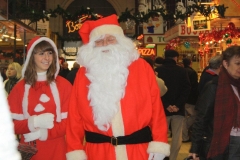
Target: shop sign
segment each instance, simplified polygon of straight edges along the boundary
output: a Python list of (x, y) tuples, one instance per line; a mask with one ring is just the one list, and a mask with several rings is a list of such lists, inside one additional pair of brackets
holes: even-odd
[[(91, 15), (82, 15), (81, 18), (80, 18), (76, 21), (75, 22), (68, 20), (66, 22), (66, 26), (68, 30), (68, 33), (71, 33), (79, 30), (84, 22), (88, 19), (91, 18)], [(98, 18), (102, 18), (103, 16), (98, 14), (97, 17)]]
[(197, 31), (210, 30), (210, 21), (209, 21), (204, 17), (200, 18), (196, 18), (192, 20), (192, 25), (191, 29), (194, 31)]
[(46, 21), (44, 22), (40, 20), (40, 21), (37, 22), (37, 35), (40, 36), (49, 36), (49, 21)]
[(66, 51), (64, 52), (71, 53), (76, 53), (77, 51), (77, 47), (64, 47), (62, 48)]
[(78, 22), (68, 21), (66, 22), (66, 26), (68, 29), (68, 33), (74, 32), (79, 30), (81, 28), (82, 24), (83, 23), (80, 23), (77, 21)]
[(144, 44), (154, 43), (155, 44), (162, 44), (167, 43), (164, 39), (164, 35), (144, 35)]
[[(178, 31), (179, 36), (199, 36), (199, 34), (204, 33), (202, 34), (207, 33), (205, 34), (210, 33), (213, 31), (211, 30), (196, 31), (193, 31), (191, 27), (188, 27), (184, 24), (180, 25), (179, 26), (179, 33)], [(217, 30), (221, 30), (220, 26), (219, 28), (214, 28), (214, 30), (219, 31)]]
[(145, 48), (140, 48), (138, 49), (139, 55), (140, 53), (143, 57), (144, 56), (156, 55), (155, 49)]

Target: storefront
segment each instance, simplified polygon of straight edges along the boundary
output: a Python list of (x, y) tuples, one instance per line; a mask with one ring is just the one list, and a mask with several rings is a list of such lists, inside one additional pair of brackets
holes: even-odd
[(9, 19), (8, 10), (8, 1), (0, 0), (0, 29), (0, 68), (2, 69), (7, 67), (9, 63), (13, 62), (14, 61), (23, 64), (24, 59), (25, 55), (26, 49), (25, 45), (27, 44), (27, 40), (32, 38), (35, 32), (35, 30), (29, 26), (27, 25), (22, 21), (13, 18)]
[(185, 56), (192, 57), (195, 62), (196, 57), (199, 61), (199, 68), (196, 70), (202, 70), (206, 66), (209, 59), (213, 56), (217, 54), (221, 54), (223, 50), (232, 45), (240, 45), (239, 36), (240, 38), (240, 32), (237, 26), (240, 26), (239, 22), (237, 22), (237, 18), (230, 18), (226, 19), (218, 19), (211, 21), (211, 26), (210, 30), (201, 30), (199, 31), (193, 30), (185, 24), (180, 24), (175, 26), (168, 30), (165, 34), (165, 40), (168, 41), (168, 46), (179, 51), (180, 55), (180, 59)]

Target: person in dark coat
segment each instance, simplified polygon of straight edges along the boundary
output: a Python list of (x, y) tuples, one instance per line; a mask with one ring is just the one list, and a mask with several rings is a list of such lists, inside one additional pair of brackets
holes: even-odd
[(190, 80), (191, 88), (190, 93), (186, 102), (185, 107), (185, 117), (183, 125), (183, 142), (189, 142), (190, 140), (189, 134), (189, 130), (192, 125), (194, 122), (196, 115), (195, 106), (198, 96), (198, 77), (197, 73), (191, 66), (192, 63), (190, 59), (188, 58), (184, 58), (183, 61), (184, 68), (185, 68), (188, 74), (189, 80)]
[(80, 67), (80, 65), (76, 62), (74, 62), (73, 67), (73, 68), (68, 74), (66, 78), (69, 82), (73, 85), (76, 75), (76, 74), (78, 71)]
[(188, 96), (190, 92), (190, 88), (191, 88), (187, 72), (184, 68), (176, 65), (177, 59), (179, 55), (178, 51), (172, 50), (166, 50), (164, 54), (165, 54), (165, 58), (163, 64), (154, 70), (158, 73), (158, 77), (164, 80), (165, 84), (168, 88), (168, 92), (162, 97), (162, 100), (165, 111), (166, 117), (167, 115), (168, 127), (171, 123), (172, 139), (170, 152), (170, 156), (169, 159), (172, 160), (176, 160), (177, 158), (178, 153), (182, 143), (182, 127), (185, 114), (185, 110), (184, 106), (188, 98)]
[(216, 76), (210, 81), (206, 84), (203, 90), (201, 95), (198, 100), (196, 104), (196, 107), (200, 108), (197, 113), (197, 115), (194, 123), (192, 129), (191, 142), (190, 155), (194, 155), (194, 159), (197, 155), (201, 160), (207, 160), (207, 155), (210, 145), (212, 139), (213, 131), (213, 126), (214, 108), (215, 98), (218, 80), (218, 76)]
[(218, 75), (220, 71), (220, 68), (222, 60), (221, 56), (219, 55), (215, 56), (211, 58), (210, 57), (209, 64), (206, 68), (202, 73), (199, 81), (199, 87), (198, 85), (199, 94), (201, 94), (202, 90), (207, 82), (213, 79), (213, 77), (219, 76)]
[(154, 63), (154, 68), (156, 68), (162, 65), (164, 61), (164, 58), (163, 57), (159, 57), (159, 56), (155, 58)]
[(67, 76), (70, 71), (68, 68), (68, 63), (67, 62), (63, 62), (61, 72), (60, 70), (59, 75), (65, 78), (65, 80)]
[(192, 134), (192, 145), (190, 149), (190, 154), (193, 158), (195, 160), (197, 155), (200, 157), (200, 160), (239, 160), (240, 146), (240, 102), (239, 98), (240, 82), (240, 46), (232, 46), (225, 50), (222, 54), (222, 66), (220, 69), (219, 76), (214, 78), (214, 79), (206, 84), (201, 95), (200, 95), (196, 105), (199, 108), (195, 122), (193, 125)]

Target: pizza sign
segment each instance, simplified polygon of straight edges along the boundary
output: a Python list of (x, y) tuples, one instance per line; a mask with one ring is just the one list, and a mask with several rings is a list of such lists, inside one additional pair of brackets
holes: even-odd
[(155, 50), (155, 49), (141, 48), (138, 49), (139, 54), (142, 54), (140, 55), (145, 56), (156, 55)]

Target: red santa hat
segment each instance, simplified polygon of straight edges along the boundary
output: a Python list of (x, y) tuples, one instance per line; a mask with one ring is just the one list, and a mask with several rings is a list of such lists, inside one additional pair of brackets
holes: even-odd
[(29, 62), (31, 56), (34, 48), (38, 43), (42, 41), (46, 41), (50, 43), (52, 46), (56, 54), (57, 61), (56, 62), (56, 70), (57, 68), (55, 75), (55, 79), (56, 77), (57, 76), (60, 69), (60, 68), (58, 60), (58, 51), (55, 44), (50, 38), (37, 36), (32, 39), (30, 41), (27, 47), (27, 55), (26, 60), (23, 67), (22, 72), (23, 77), (24, 75)]
[(102, 35), (108, 34), (115, 35), (119, 35), (124, 36), (123, 30), (122, 29), (119, 25), (117, 15), (114, 14), (107, 17), (105, 17), (95, 21), (90, 20), (83, 23), (83, 24), (79, 31), (79, 35), (80, 35), (84, 44), (88, 43), (90, 41), (94, 40)]
[[(32, 38), (27, 47), (27, 55), (26, 60), (23, 67), (22, 72), (23, 77), (28, 66), (29, 61), (31, 56), (33, 52), (34, 47), (39, 43), (43, 41), (46, 41), (50, 43), (53, 48), (56, 55), (56, 66), (55, 79), (57, 76), (60, 68), (58, 58), (58, 51), (56, 46), (54, 42), (49, 38), (45, 37), (39, 37), (39, 36)], [(61, 113), (60, 102), (59, 93), (55, 82), (52, 82), (50, 85), (51, 90), (56, 106), (56, 113), (57, 115), (56, 120), (57, 122), (61, 122)], [(28, 100), (29, 90), (31, 86), (30, 84), (25, 84), (25, 88), (24, 93), (22, 105), (23, 110), (23, 114), (26, 119), (30, 117), (29, 113), (28, 112)]]

